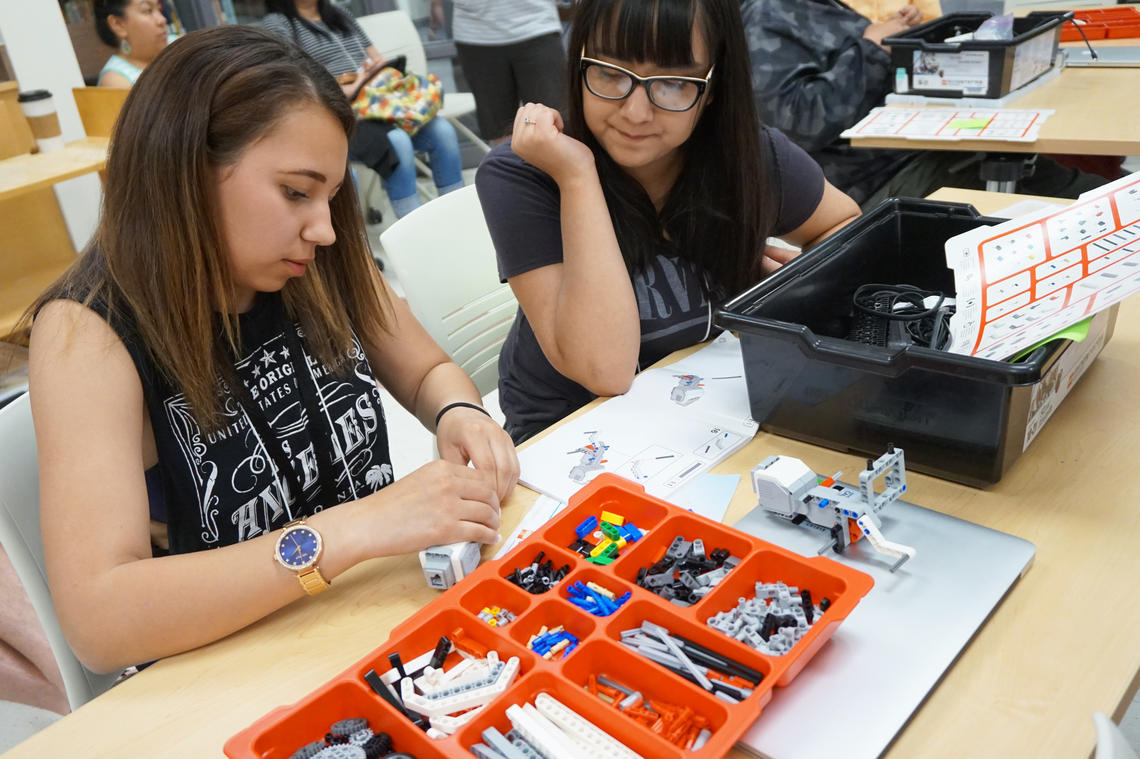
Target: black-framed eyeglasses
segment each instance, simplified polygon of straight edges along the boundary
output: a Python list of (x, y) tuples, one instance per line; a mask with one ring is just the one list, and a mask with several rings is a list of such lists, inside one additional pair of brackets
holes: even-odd
[(628, 98), (636, 86), (644, 87), (650, 102), (656, 107), (673, 112), (684, 112), (694, 107), (707, 87), (715, 66), (711, 66), (705, 77), (667, 76), (642, 77), (620, 66), (586, 56), (584, 47), (580, 57), (580, 64), (584, 84), (591, 93), (600, 98), (615, 101)]

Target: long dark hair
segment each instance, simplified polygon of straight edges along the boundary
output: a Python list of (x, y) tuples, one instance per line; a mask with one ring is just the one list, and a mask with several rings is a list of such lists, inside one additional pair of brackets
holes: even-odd
[(109, 46), (116, 48), (120, 45), (121, 41), (111, 28), (108, 22), (108, 16), (113, 15), (121, 18), (124, 14), (126, 8), (131, 0), (95, 0), (93, 13), (96, 32), (102, 41)]
[[(349, 17), (340, 9), (327, 0), (318, 0), (317, 4), (318, 12), (322, 21), (328, 28), (341, 35), (351, 34), (353, 30)], [(291, 25), (298, 22), (307, 23), (297, 12), (295, 0), (265, 0), (266, 13), (278, 13), (289, 19)], [(317, 29), (310, 24), (310, 28)]]
[[(774, 201), (765, 186), (766, 162), (760, 140), (760, 123), (753, 99), (748, 55), (738, 0), (582, 0), (576, 8), (570, 42), (568, 133), (592, 148), (618, 241), (631, 275), (659, 253), (667, 235), (683, 256), (709, 275), (708, 285), (732, 292), (744, 289), (758, 279), (760, 258), (774, 221)], [(588, 55), (631, 61), (651, 61), (664, 67), (692, 65), (692, 29), (702, 30), (715, 68), (704, 98), (711, 98), (686, 144), (684, 165), (659, 214), (641, 186), (615, 163), (593, 136), (585, 123), (579, 54), (585, 45)]]
[[(248, 147), (272, 130), (283, 115), (307, 102), (326, 108), (350, 136), (356, 120), (347, 99), (326, 69), (286, 39), (250, 26), (223, 26), (192, 32), (170, 44), (144, 71), (130, 91), (111, 135), (102, 211), (95, 237), (80, 258), (27, 312), (25, 320), (53, 299), (104, 303), (113, 318), (127, 318), (148, 355), (172, 387), (182, 390), (202, 427), (213, 430), (221, 416), (217, 377), (232, 376), (232, 357), (240, 350), (233, 298), (234, 287), (217, 208), (217, 171), (238, 161)], [(329, 202), (336, 242), (320, 248), (304, 277), (288, 280), (281, 293), (289, 315), (301, 323), (307, 347), (328, 367), (342, 368), (353, 345), (353, 328), (366, 337), (388, 328), (389, 306), (379, 288), (359, 204), (346, 160), (343, 187)]]

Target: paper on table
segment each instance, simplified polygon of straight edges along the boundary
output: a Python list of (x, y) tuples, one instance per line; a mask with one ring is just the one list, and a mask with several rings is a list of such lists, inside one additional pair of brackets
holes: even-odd
[(520, 453), (520, 483), (564, 501), (601, 471), (610, 471), (643, 485), (649, 494), (665, 498), (748, 442), (759, 428), (751, 418), (739, 340), (725, 332), (706, 347), (670, 365), (641, 372), (626, 395), (613, 397), (581, 416), (562, 425)]
[(978, 227), (945, 242), (947, 264), (954, 272), (957, 299), (956, 314), (950, 318), (951, 345), (950, 352), (1002, 360), (1110, 306), (1140, 289), (1140, 174), (1133, 174), (1086, 194), (1065, 209), (1045, 208), (991, 227)]
[(540, 494), (534, 503), (494, 557), (496, 559), (500, 558), (555, 516), (566, 506), (565, 502)]
[(988, 118), (963, 118), (952, 121), (947, 127), (951, 129), (957, 129), (980, 130), (987, 126), (992, 119)]
[(704, 474), (673, 493), (668, 499), (673, 504), (718, 522), (723, 522), (725, 514), (740, 481), (740, 475)]
[[(921, 108), (877, 107), (853, 127), (840, 134), (844, 138), (898, 137), (915, 140), (989, 140), (1023, 142), (1036, 142), (1041, 125), (1054, 111), (1048, 110)], [(981, 127), (971, 126), (984, 121)], [(966, 127), (956, 126), (963, 123), (971, 125)]]

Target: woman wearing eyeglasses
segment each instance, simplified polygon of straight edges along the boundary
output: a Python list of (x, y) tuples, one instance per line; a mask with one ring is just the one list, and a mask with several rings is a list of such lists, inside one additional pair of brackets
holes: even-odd
[(498, 257), (500, 274), (511, 286), (521, 306), (500, 356), (500, 401), (512, 439), (519, 443), (597, 396), (625, 393), (636, 372), (677, 349), (714, 337), (711, 317), (717, 305), (760, 279), (790, 257), (788, 251), (765, 247), (771, 235), (803, 248), (817, 242), (859, 215), (858, 205), (825, 181), (818, 165), (777, 131), (761, 128), (752, 99), (749, 61), (737, 0), (583, 0), (576, 10), (572, 33), (568, 117), (541, 104), (527, 103), (517, 112), (511, 142), (494, 150), (479, 168), (476, 183)]

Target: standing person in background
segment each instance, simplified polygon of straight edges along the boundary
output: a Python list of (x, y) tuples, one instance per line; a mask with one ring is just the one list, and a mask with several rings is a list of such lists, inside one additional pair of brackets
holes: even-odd
[[(566, 96), (563, 76), (565, 55), (561, 40), (561, 24), (555, 0), (455, 0), (451, 30), (461, 66), (475, 96), (480, 135), (495, 144), (505, 141), (511, 130), (517, 108), (523, 102), (541, 103), (557, 110), (564, 110)], [(443, 25), (442, 0), (431, 0), (431, 24), (434, 29)]]
[(94, 20), (97, 33), (102, 41), (117, 50), (108, 60), (99, 74), (98, 85), (104, 87), (127, 88), (133, 85), (141, 72), (167, 45), (167, 26), (160, 2), (156, 0), (96, 0), (94, 7)]
[[(350, 154), (380, 175), (397, 219), (405, 216), (420, 205), (416, 183), (415, 150), (429, 153), (433, 178), (440, 196), (463, 187), (462, 166), (457, 136), (453, 126), (443, 118), (433, 118), (412, 136), (388, 123), (372, 120), (359, 120), (350, 145)], [(347, 98), (356, 93), (361, 81), (374, 75), (386, 63), (383, 57), (354, 19), (327, 0), (266, 0), (265, 28), (290, 40), (324, 66), (341, 84)]]
[[(873, 23), (838, 0), (744, 0), (741, 7), (751, 62), (755, 101), (764, 122), (780, 129), (819, 163), (830, 182), (868, 209), (885, 198), (895, 196), (923, 197), (943, 186), (984, 190), (977, 163), (981, 154), (952, 151), (911, 151), (855, 148), (839, 134), (856, 124), (893, 91), (894, 75), (889, 51), (882, 40), (912, 28), (921, 22), (921, 12), (913, 5), (905, 6), (884, 21)], [(1103, 178), (1063, 166), (1043, 156), (1037, 157), (1034, 176), (1019, 182), (1019, 191), (1044, 196), (1073, 198), (1108, 181)]]

